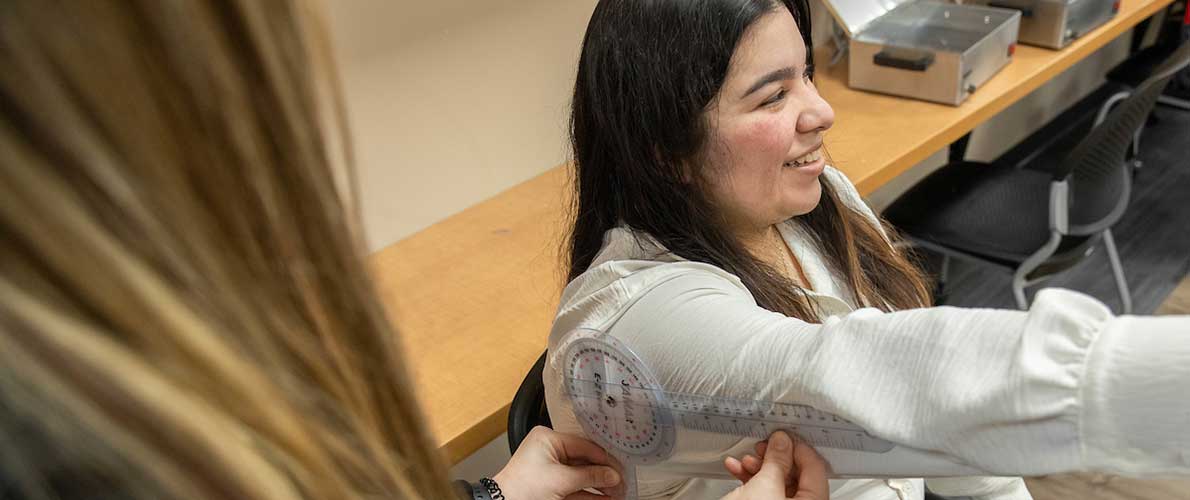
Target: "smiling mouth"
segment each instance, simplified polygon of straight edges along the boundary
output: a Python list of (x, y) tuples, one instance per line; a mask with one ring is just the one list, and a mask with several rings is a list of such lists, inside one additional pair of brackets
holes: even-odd
[(821, 147), (813, 151), (793, 160), (786, 162), (783, 166), (790, 167), (801, 167), (816, 162), (822, 158), (822, 152)]

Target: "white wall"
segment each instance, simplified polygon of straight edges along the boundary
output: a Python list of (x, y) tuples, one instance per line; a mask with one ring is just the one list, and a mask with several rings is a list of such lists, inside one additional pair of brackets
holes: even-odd
[[(565, 128), (566, 112), (581, 37), (596, 0), (436, 0), (432, 2), (353, 0), (329, 3), (331, 24), (345, 87), (362, 188), (362, 208), (371, 249), (378, 249), (565, 161)], [(974, 132), (967, 158), (991, 159), (1099, 84), (1105, 71), (1127, 52), (1127, 35), (991, 119)], [(474, 479), (493, 474), (509, 457), (504, 435), (456, 467), (454, 475)], [(869, 201), (879, 209), (945, 161), (944, 150), (870, 196)], [(815, 44), (827, 44), (830, 15), (815, 3)]]

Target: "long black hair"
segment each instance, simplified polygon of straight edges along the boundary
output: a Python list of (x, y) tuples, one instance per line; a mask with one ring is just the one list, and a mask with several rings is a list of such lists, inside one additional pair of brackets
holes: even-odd
[[(766, 14), (788, 12), (795, 20), (807, 48), (807, 67), (812, 67), (810, 12), (805, 0), (601, 0), (595, 9), (584, 37), (572, 103), (570, 127), (575, 189), (572, 230), (568, 244), (568, 280), (585, 272), (602, 246), (604, 232), (621, 225), (649, 234), (670, 251), (688, 260), (712, 264), (738, 276), (762, 307), (813, 322), (818, 317), (802, 289), (748, 252), (725, 227), (705, 188), (698, 180), (699, 157), (713, 131), (704, 116), (724, 83), (735, 48), (750, 26)], [(824, 176), (820, 204), (810, 213), (797, 219), (812, 233), (829, 261), (846, 276), (860, 303), (886, 309), (927, 306), (928, 296), (921, 272), (901, 254), (893, 250), (878, 229), (841, 203)]]

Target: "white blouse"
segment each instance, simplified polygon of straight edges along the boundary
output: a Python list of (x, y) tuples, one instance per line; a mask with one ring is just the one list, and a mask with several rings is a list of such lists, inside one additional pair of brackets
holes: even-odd
[[(871, 308), (857, 309), (854, 295), (799, 224), (792, 221), (779, 228), (813, 288), (809, 295), (825, 316), (821, 324), (809, 323), (761, 308), (736, 276), (710, 265), (686, 261), (666, 251), (649, 236), (620, 227), (606, 233), (603, 248), (588, 270), (566, 287), (548, 342), (552, 352), (570, 331), (582, 327), (603, 331), (631, 347), (667, 391), (800, 403), (847, 418), (875, 436), (908, 447), (935, 452), (978, 469), (1005, 476), (1038, 475), (1070, 471), (1097, 471), (1131, 476), (1190, 475), (1190, 316), (1115, 316), (1097, 300), (1068, 290), (1041, 290), (1029, 311), (936, 307), (887, 313)], [(665, 464), (637, 471), (641, 498), (718, 498), (739, 484), (731, 480), (695, 479), (665, 471)], [(753, 440), (680, 429), (671, 463), (720, 468), (724, 457), (750, 451)], [(973, 496), (988, 500), (1031, 498), (1019, 477), (928, 479), (930, 489), (945, 496)], [(832, 480), (832, 500), (922, 499), (921, 479)], [(561, 373), (548, 363), (543, 377), (553, 426), (560, 431), (583, 434), (561, 386)], [(877, 220), (844, 175), (829, 166), (824, 174), (848, 206), (872, 220)]]

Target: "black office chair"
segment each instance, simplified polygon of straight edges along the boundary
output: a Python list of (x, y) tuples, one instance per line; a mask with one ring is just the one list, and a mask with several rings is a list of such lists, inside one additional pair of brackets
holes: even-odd
[(943, 254), (942, 281), (951, 257), (991, 264), (1012, 271), (1014, 299), (1022, 310), (1029, 306), (1023, 289), (1074, 266), (1090, 254), (1101, 239), (1105, 245), (1125, 314), (1131, 311), (1131, 299), (1110, 228), (1123, 216), (1130, 197), (1132, 170), (1125, 158), (1135, 133), (1143, 124), (1171, 77), (1190, 63), (1190, 42), (1181, 46), (1151, 76), (1132, 91), (1108, 87), (1093, 94), (991, 164), (963, 160), (946, 165), (909, 190), (884, 211), (887, 219), (902, 230), (913, 244)]
[(538, 425), (552, 427), (546, 405), (542, 374), (548, 351), (542, 354), (529, 371), (516, 393), (510, 406), (507, 434), (511, 453), (515, 453), (517, 449), (532, 428)]

